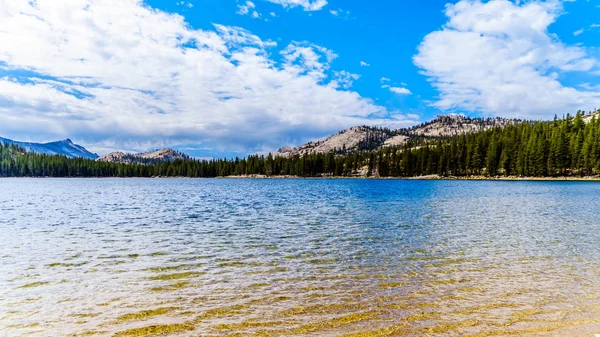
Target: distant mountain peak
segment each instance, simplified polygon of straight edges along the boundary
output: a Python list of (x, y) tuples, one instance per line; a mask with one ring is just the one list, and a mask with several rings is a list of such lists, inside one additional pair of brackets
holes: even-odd
[(66, 140), (44, 143), (39, 143), (16, 141), (4, 138), (0, 138), (1, 143), (14, 144), (22, 148), (26, 151), (40, 154), (53, 155), (62, 155), (71, 158), (77, 158), (94, 159), (98, 158), (98, 155), (89, 151), (82, 146), (73, 143), (71, 139), (67, 138)]

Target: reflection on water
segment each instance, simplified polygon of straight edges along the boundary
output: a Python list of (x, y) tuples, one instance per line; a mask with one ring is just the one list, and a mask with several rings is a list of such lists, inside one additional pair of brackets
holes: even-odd
[(592, 336), (600, 331), (600, 183), (313, 180), (284, 180), (4, 179), (0, 183), (0, 335), (5, 336), (415, 336)]

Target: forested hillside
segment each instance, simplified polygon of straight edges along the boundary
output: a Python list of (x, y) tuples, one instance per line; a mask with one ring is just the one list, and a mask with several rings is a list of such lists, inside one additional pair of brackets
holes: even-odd
[(340, 155), (333, 151), (290, 156), (263, 156), (253, 155), (243, 159), (219, 159), (208, 161), (186, 160), (176, 160), (158, 165), (144, 165), (122, 164), (28, 153), (13, 145), (0, 145), (0, 176), (101, 177), (143, 177), (166, 176), (209, 177), (240, 175), (287, 175), (307, 177), (326, 176), (357, 176), (410, 177), (435, 174), (442, 176), (528, 176), (532, 177), (563, 176), (591, 176), (600, 174), (600, 119), (577, 113), (574, 117), (570, 116), (549, 122), (526, 122), (512, 123), (473, 133), (443, 137), (410, 139), (401, 146), (384, 147), (376, 151), (357, 151), (350, 155)]

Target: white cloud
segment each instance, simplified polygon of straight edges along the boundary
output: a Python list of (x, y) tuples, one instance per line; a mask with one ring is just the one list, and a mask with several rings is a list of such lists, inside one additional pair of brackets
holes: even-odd
[(383, 77), (379, 80), (383, 83), (384, 82), (388, 82), (392, 80), (389, 78)]
[(584, 31), (584, 29), (582, 28), (574, 32), (573, 33), (574, 36), (578, 36), (582, 34)]
[(306, 11), (315, 11), (320, 10), (328, 4), (328, 0), (266, 0), (273, 3), (279, 4), (286, 8), (302, 7)]
[(480, 112), (484, 114), (526, 118), (547, 118), (557, 114), (592, 108), (600, 103), (600, 96), (594, 92), (578, 90), (561, 84), (558, 79), (566, 72), (581, 71), (592, 71), (598, 67), (598, 61), (587, 55), (586, 50), (580, 47), (564, 45), (554, 34), (548, 33), (548, 28), (563, 11), (562, 4), (557, 1), (529, 1), (519, 4), (504, 0), (485, 2), (464, 0), (446, 7), (447, 22), (442, 29), (426, 36), (418, 48), (418, 53), (414, 58), (415, 64), (423, 70), (440, 94), (439, 100), (433, 104), (442, 109)]
[(369, 67), (370, 65), (370, 64), (364, 61), (360, 61), (360, 66), (363, 67)]
[(332, 86), (336, 88), (349, 89), (353, 84), (354, 80), (358, 80), (360, 77), (360, 75), (352, 73), (343, 70), (341, 71), (334, 71), (334, 80), (328, 85)]
[(402, 95), (411, 95), (412, 93), (409, 89), (401, 87), (393, 87), (385, 85), (381, 87), (384, 88), (386, 88), (390, 90), (391, 92)]
[(317, 80), (321, 80), (327, 77), (326, 71), (330, 69), (330, 64), (338, 55), (326, 48), (306, 42), (296, 42), (294, 41), (281, 52), (285, 61), (285, 69), (290, 72), (297, 75), (308, 75)]
[(336, 9), (335, 10), (331, 10), (328, 12), (334, 16), (344, 19), (348, 19), (350, 16), (350, 10)]
[(254, 3), (250, 1), (246, 1), (243, 5), (238, 5), (238, 9), (237, 14), (242, 15), (246, 15), (248, 14), (256, 7)]
[[(238, 5), (238, 10), (235, 14), (244, 15), (248, 15), (255, 19), (261, 19), (263, 15), (256, 10), (256, 5), (251, 1), (247, 1), (242, 5)], [(271, 16), (274, 16), (273, 13), (271, 13)], [(267, 20), (265, 19), (265, 21), (269, 21)]]
[[(337, 55), (331, 50), (306, 42), (297, 42), (280, 47), (241, 28), (217, 25), (209, 30), (193, 30), (181, 16), (158, 11), (137, 0), (64, 0), (59, 3), (50, 0), (4, 2), (0, 14), (0, 66), (7, 75), (0, 80), (0, 135), (26, 140), (39, 141), (70, 137), (84, 144), (94, 144), (93, 148), (144, 150), (153, 147), (193, 144), (223, 151), (265, 151), (323, 136), (350, 126), (364, 124), (405, 125), (417, 122), (380, 106), (352, 91), (338, 90), (356, 77), (340, 71), (334, 73), (329, 69)], [(282, 52), (283, 62), (275, 61), (270, 55)], [(375, 117), (392, 115), (393, 120)]]
[(181, 1), (177, 2), (177, 5), (180, 6), (184, 6), (189, 8), (193, 8), (194, 6), (191, 2)]

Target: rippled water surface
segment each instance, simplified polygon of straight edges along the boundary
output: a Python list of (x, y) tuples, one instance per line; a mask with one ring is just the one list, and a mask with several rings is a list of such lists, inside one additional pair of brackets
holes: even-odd
[(592, 336), (600, 330), (600, 184), (567, 182), (517, 182), (324, 180), (50, 179), (0, 179), (0, 336), (8, 336), (348, 336)]

